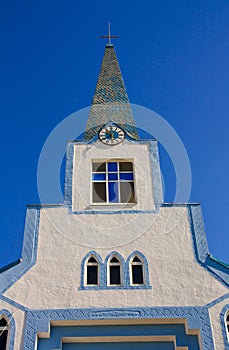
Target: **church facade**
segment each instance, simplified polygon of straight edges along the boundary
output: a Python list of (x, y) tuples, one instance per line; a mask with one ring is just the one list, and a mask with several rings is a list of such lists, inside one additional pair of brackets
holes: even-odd
[(200, 204), (186, 203), (164, 203), (157, 139), (141, 139), (130, 106), (113, 44), (107, 43), (83, 139), (69, 141), (66, 154), (65, 201), (62, 205), (29, 205), (27, 209), (22, 258), (0, 270), (0, 350), (9, 350), (89, 350), (138, 349), (165, 350), (229, 350), (229, 266), (209, 254)]

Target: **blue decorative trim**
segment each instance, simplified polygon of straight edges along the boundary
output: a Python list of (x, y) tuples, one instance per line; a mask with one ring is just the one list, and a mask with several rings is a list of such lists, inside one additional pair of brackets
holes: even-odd
[[(126, 284), (130, 289), (134, 288), (141, 289), (146, 289), (147, 287), (151, 289), (152, 287), (150, 286), (149, 279), (148, 263), (146, 258), (142, 253), (138, 251), (133, 251), (135, 252), (131, 253), (127, 259), (126, 264), (126, 274), (125, 272), (126, 278)], [(131, 259), (135, 256), (137, 256), (142, 260), (143, 264), (143, 268), (144, 282), (146, 282), (142, 285), (136, 286), (131, 285), (130, 282), (130, 274), (131, 270), (130, 263)]]
[(226, 323), (226, 316), (229, 311), (229, 304), (228, 304), (224, 306), (220, 314), (220, 319), (222, 330), (223, 338), (225, 346), (225, 350), (229, 350), (229, 338), (227, 334)]
[(84, 211), (71, 211), (71, 208), (69, 211), (69, 214), (73, 214), (80, 215), (84, 214), (85, 215), (90, 214), (88, 215), (101, 214), (110, 214), (108, 215), (117, 214), (141, 214), (158, 213), (159, 211), (158, 209), (154, 210), (113, 210), (115, 209), (109, 210), (105, 209), (101, 210), (96, 210), (96, 209)]
[(22, 260), (20, 257), (18, 260), (17, 258), (17, 260), (10, 263), (5, 266), (4, 265), (1, 269), (0, 267), (0, 274), (13, 267), (20, 263)]
[(22, 305), (3, 295), (0, 295), (0, 299), (9, 304), (23, 311), (27, 311), (29, 309), (27, 308)]
[(194, 252), (196, 260), (201, 266), (219, 281), (228, 287), (229, 285), (229, 267), (221, 262), (219, 262), (214, 258), (213, 260), (208, 251), (208, 247), (202, 214), (201, 207), (200, 205), (189, 205), (190, 223), (192, 233), (193, 243)]
[(72, 206), (72, 185), (73, 167), (74, 148), (74, 143), (72, 142), (68, 142), (66, 154), (66, 161), (65, 180), (65, 204), (71, 208)]
[(161, 206), (164, 200), (163, 196), (162, 183), (160, 166), (158, 148), (158, 141), (154, 140), (149, 142), (150, 148), (151, 171), (152, 175), (152, 179), (153, 193), (155, 205), (157, 209)]
[(21, 277), (36, 263), (37, 249), (38, 237), (38, 233), (40, 214), (40, 210), (36, 209), (27, 209), (26, 221), (25, 226), (23, 245), (22, 255), (22, 259), (20, 263), (6, 270), (0, 274), (0, 293), (4, 293), (8, 289)]
[(209, 303), (205, 306), (208, 308), (210, 308), (215, 305), (219, 303), (228, 298), (229, 298), (229, 293), (228, 293), (226, 294), (225, 294)]
[[(126, 290), (135, 289), (150, 289), (152, 288), (149, 283), (148, 263), (146, 258), (141, 252), (137, 251), (131, 253), (126, 262), (120, 253), (116, 251), (112, 251), (106, 258), (104, 262), (99, 254), (94, 251), (90, 251), (83, 259), (81, 263), (81, 277), (79, 290), (104, 290), (113, 289), (117, 290), (122, 289)], [(130, 285), (130, 281), (129, 262), (133, 255), (138, 255), (142, 260), (144, 264), (145, 274), (145, 285)], [(98, 259), (99, 263), (100, 273), (100, 284), (97, 286), (88, 286), (84, 285), (85, 277), (85, 263), (89, 256), (94, 256)], [(118, 286), (109, 285), (107, 280), (108, 276), (108, 260), (113, 256), (117, 256), (120, 260), (121, 264), (122, 278), (122, 285)]]
[(8, 345), (8, 350), (14, 350), (14, 346), (15, 330), (15, 323), (14, 319), (12, 315), (8, 310), (3, 309), (1, 310), (0, 311), (0, 316), (6, 317), (6, 319), (8, 322), (9, 328), (8, 333), (9, 341), (7, 338), (7, 343), (9, 346)]
[(214, 345), (212, 335), (208, 309), (204, 307), (185, 307), (181, 306), (179, 307), (145, 307), (133, 308), (91, 309), (66, 309), (44, 310), (34, 310), (28, 311), (26, 322), (24, 340), (24, 350), (35, 350), (37, 334), (39, 332), (49, 332), (50, 328), (50, 320), (106, 320), (113, 319), (117, 320), (126, 319), (169, 319), (173, 318), (178, 319), (184, 318), (187, 319), (188, 327), (190, 329), (199, 329), (202, 343), (202, 350), (214, 350)]

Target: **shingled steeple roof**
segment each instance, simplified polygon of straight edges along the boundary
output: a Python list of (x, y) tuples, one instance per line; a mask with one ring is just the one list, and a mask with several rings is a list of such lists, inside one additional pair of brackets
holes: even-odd
[(131, 109), (128, 97), (122, 76), (117, 58), (113, 44), (108, 43), (105, 48), (104, 55), (99, 75), (88, 119), (84, 136), (85, 140), (89, 140), (93, 138), (103, 126), (109, 122), (117, 123), (128, 135), (134, 139), (138, 139), (138, 133)]

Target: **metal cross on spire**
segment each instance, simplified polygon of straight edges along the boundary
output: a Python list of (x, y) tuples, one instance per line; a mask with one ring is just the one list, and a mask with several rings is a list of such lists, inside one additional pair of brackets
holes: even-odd
[(109, 21), (108, 24), (108, 35), (106, 36), (101, 36), (101, 38), (108, 38), (108, 44), (111, 44), (111, 39), (114, 38), (118, 38), (118, 36), (111, 36), (110, 23)]

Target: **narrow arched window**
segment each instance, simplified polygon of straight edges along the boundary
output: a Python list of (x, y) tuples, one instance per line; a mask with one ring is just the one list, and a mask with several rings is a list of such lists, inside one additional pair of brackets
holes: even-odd
[(144, 277), (144, 264), (141, 259), (137, 256), (135, 256), (131, 259), (130, 264), (130, 271), (131, 269), (130, 275), (131, 281), (131, 285), (141, 285), (145, 284)]
[(227, 312), (226, 321), (226, 332), (227, 330), (228, 342), (229, 340), (229, 311)]
[(108, 267), (108, 284), (111, 285), (120, 285), (122, 284), (121, 271), (121, 263), (118, 257), (114, 256), (109, 260)]
[(8, 324), (5, 318), (1, 318), (1, 315), (0, 317), (0, 348), (1, 350), (5, 350), (6, 349), (8, 333)]
[(86, 262), (86, 285), (99, 285), (99, 264), (97, 259), (93, 256), (90, 256)]

